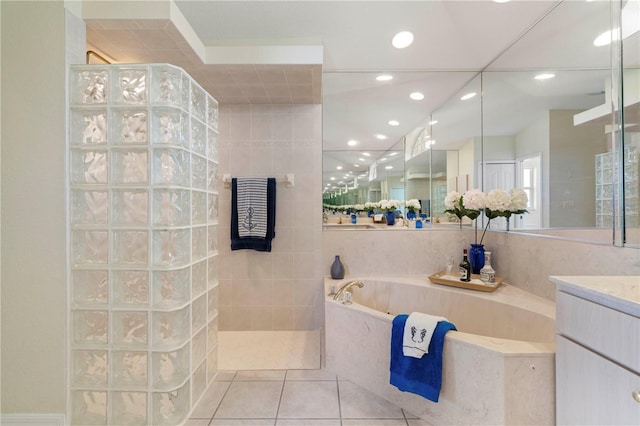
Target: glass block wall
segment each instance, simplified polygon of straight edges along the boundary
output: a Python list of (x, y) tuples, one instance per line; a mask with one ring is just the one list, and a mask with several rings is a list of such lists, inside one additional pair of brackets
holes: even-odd
[(217, 367), (218, 266), (217, 232), (218, 214), (218, 103), (180, 68), (164, 64), (103, 66), (91, 65), (72, 66), (69, 75), (69, 119), (70, 321), (70, 416), (73, 424), (178, 424), (185, 418), (215, 375)]
[[(596, 210), (595, 214), (596, 220), (596, 227), (610, 228), (614, 226), (614, 197), (617, 190), (615, 182), (618, 182), (619, 169), (614, 152), (595, 155), (595, 177), (596, 183), (595, 188)], [(639, 226), (638, 207), (640, 203), (640, 193), (638, 189), (640, 180), (640, 165), (638, 152), (635, 147), (624, 148), (623, 162), (625, 193), (625, 227), (630, 228), (635, 228)], [(618, 216), (615, 220), (621, 220)]]

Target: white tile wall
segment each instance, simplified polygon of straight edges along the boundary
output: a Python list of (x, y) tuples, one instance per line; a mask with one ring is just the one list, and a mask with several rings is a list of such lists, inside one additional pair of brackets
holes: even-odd
[[(234, 176), (276, 176), (295, 172), (295, 187), (290, 189), (278, 184), (276, 236), (271, 253), (229, 250), (230, 190), (223, 191), (220, 198), (220, 245), (221, 251), (220, 330), (296, 330), (316, 328), (324, 323), (321, 293), (322, 277), (327, 275), (335, 254), (340, 254), (349, 274), (377, 274), (428, 275), (442, 269), (447, 255), (460, 257), (462, 250), (473, 240), (473, 232), (454, 229), (439, 231), (321, 231), (319, 212), (321, 208), (321, 105), (222, 105), (220, 116), (221, 147), (220, 154), (221, 174), (228, 173)], [(550, 275), (582, 274), (587, 275), (630, 275), (640, 273), (640, 261), (634, 249), (559, 240), (546, 237), (525, 236), (514, 233), (488, 233), (485, 246), (492, 251), (494, 267), (508, 282), (548, 299), (553, 299), (555, 287), (546, 279)]]
[(220, 260), (220, 330), (304, 330), (317, 328), (322, 318), (321, 290), (322, 286), (321, 255), (321, 169), (322, 162), (321, 121), (321, 105), (268, 105), (222, 105), (220, 109), (220, 174), (230, 174), (235, 177), (248, 176), (268, 176), (281, 177), (287, 173), (295, 173), (295, 187), (289, 188), (282, 184), (277, 184), (276, 233), (270, 254), (248, 250), (230, 251), (229, 235), (231, 191), (224, 189), (220, 195), (219, 234)]

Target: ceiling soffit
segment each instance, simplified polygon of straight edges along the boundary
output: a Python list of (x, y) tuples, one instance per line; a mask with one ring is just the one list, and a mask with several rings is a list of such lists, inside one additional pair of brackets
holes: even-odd
[[(322, 66), (318, 61), (317, 46), (307, 46), (303, 53), (305, 58), (299, 64), (284, 55), (282, 50), (277, 51), (279, 61), (292, 63), (255, 64), (251, 63), (229, 64), (219, 63), (225, 59), (215, 56), (221, 51), (215, 47), (202, 49), (201, 44), (188, 41), (185, 35), (184, 23), (180, 26), (180, 20), (167, 17), (141, 19), (93, 18), (85, 16), (87, 44), (87, 50), (93, 50), (115, 63), (131, 63), (166, 62), (183, 68), (208, 92), (222, 104), (320, 104), (322, 100), (321, 90), (322, 76)], [(245, 54), (240, 60), (246, 62), (253, 57), (261, 57), (261, 51), (255, 51), (250, 54)], [(208, 61), (217, 63), (204, 63), (201, 56), (212, 57)], [(271, 54), (275, 50), (271, 45)]]

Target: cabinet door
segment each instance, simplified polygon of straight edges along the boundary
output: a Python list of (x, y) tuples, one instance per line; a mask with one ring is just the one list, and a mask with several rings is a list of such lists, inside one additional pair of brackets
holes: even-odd
[(640, 403), (634, 400), (632, 391), (640, 391), (640, 375), (636, 374), (561, 336), (557, 336), (556, 343), (556, 420), (558, 425), (640, 425)]

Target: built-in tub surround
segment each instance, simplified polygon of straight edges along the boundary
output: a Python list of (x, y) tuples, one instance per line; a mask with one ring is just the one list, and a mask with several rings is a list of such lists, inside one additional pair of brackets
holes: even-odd
[[(431, 284), (424, 276), (398, 278), (351, 276), (341, 280), (325, 279), (326, 355), (327, 368), (433, 424), (553, 424), (555, 404), (554, 379), (554, 361), (555, 303), (505, 283), (492, 293), (486, 293)], [(414, 311), (443, 316), (456, 325), (458, 331), (447, 333), (444, 346), (442, 387), (439, 402), (435, 403), (416, 395), (400, 391), (389, 383), (390, 339), (393, 315)], [(330, 285), (339, 287), (355, 279), (364, 283), (364, 288), (353, 288), (353, 304), (346, 305), (328, 296)]]

